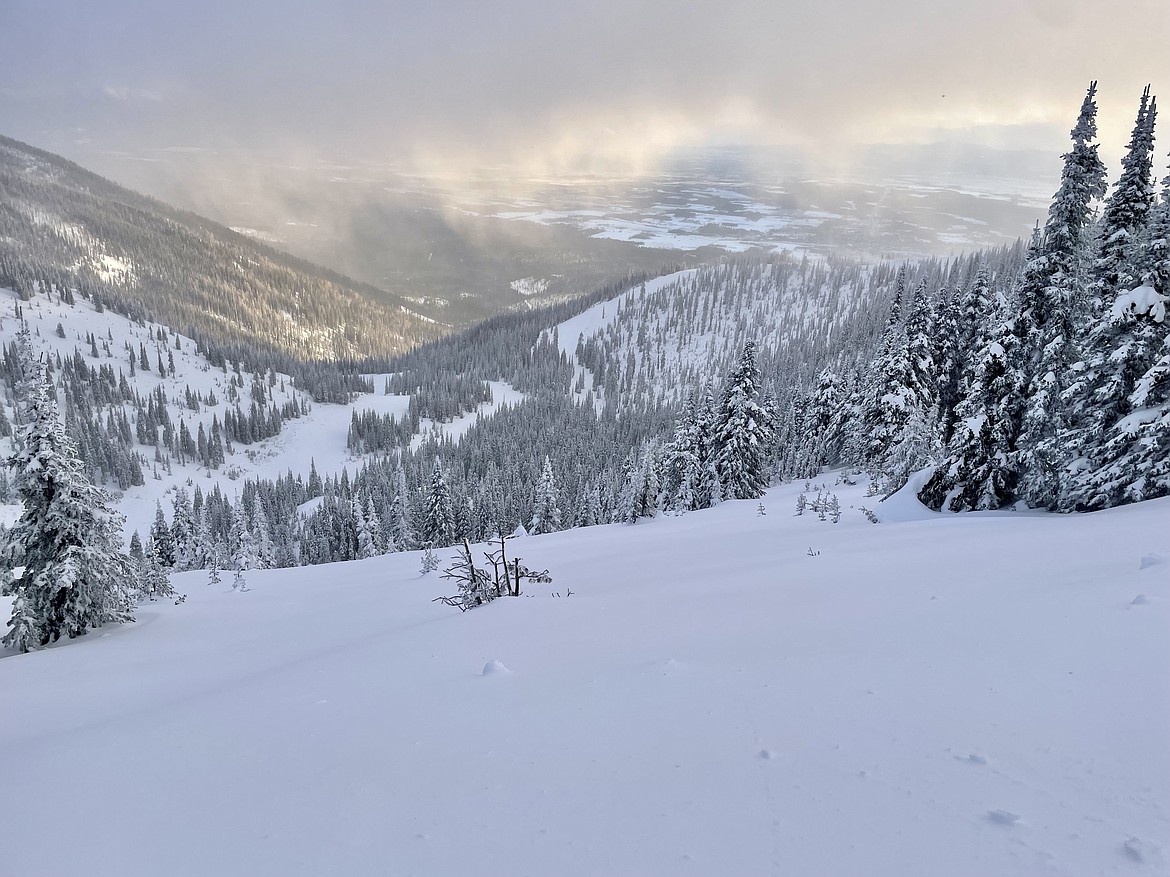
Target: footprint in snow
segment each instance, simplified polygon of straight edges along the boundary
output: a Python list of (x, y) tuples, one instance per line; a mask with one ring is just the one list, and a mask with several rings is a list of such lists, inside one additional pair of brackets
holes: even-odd
[(1156, 553), (1150, 553), (1141, 557), (1139, 564), (1139, 570), (1144, 570), (1153, 567), (1167, 564), (1167, 557)]
[(987, 811), (986, 818), (991, 822), (1001, 825), (1009, 826), (1017, 824), (1020, 820), (1020, 816), (1009, 811), (997, 809)]

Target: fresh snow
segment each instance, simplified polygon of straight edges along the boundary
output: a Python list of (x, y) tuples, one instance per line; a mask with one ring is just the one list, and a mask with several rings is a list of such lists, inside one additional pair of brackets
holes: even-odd
[[(557, 325), (555, 329), (559, 350), (573, 362), (577, 376), (584, 376), (583, 388), (578, 395), (579, 400), (592, 390), (595, 395), (595, 404), (599, 412), (604, 406), (604, 401), (601, 397), (601, 388), (595, 384), (595, 377), (590, 369), (584, 366), (576, 356), (578, 340), (586, 340), (602, 332), (613, 323), (621, 309), (631, 297), (642, 295), (642, 283), (611, 299), (594, 305)], [(651, 294), (675, 284), (684, 278), (694, 275), (697, 269), (686, 269), (645, 281), (645, 294)]]
[(884, 523), (866, 521), (864, 486), (830, 485), (846, 511), (839, 524), (793, 514), (800, 485), (773, 487), (762, 501), (727, 502), (711, 510), (519, 539), (510, 544), (530, 568), (549, 568), (555, 581), (463, 614), (431, 601), (454, 587), (435, 574), (420, 578), (417, 552), (329, 566), (249, 573), (246, 594), (193, 573), (174, 576), (186, 602), (146, 604), (136, 624), (109, 628), (41, 652), (0, 657), (0, 777), (0, 874), (24, 877), (199, 875), (880, 875), (901, 876), (1165, 875), (1170, 867), (1170, 645), (1169, 499), (1088, 515), (932, 514), (904, 492), (876, 508)]
[[(215, 368), (196, 351), (193, 339), (167, 331), (167, 343), (156, 342), (157, 324), (138, 325), (107, 309), (99, 313), (80, 295), (72, 307), (38, 293), (30, 302), (21, 302), (13, 291), (0, 288), (0, 344), (13, 342), (21, 324), (13, 317), (17, 304), (22, 308), (37, 350), (68, 358), (78, 349), (91, 367), (107, 365), (126, 374), (130, 383), (143, 398), (161, 385), (169, 399), (169, 413), (176, 426), (182, 418), (194, 436), (201, 421), (209, 429), (214, 414), (223, 422), (232, 371)], [(321, 477), (340, 475), (344, 467), (359, 468), (364, 458), (348, 451), (347, 440), (352, 414), (368, 410), (401, 418), (408, 410), (409, 396), (383, 394), (387, 374), (366, 375), (373, 383), (374, 393), (361, 394), (349, 405), (311, 403), (310, 415), (285, 421), (280, 435), (249, 445), (234, 444), (221, 469), (209, 471), (194, 463), (181, 465), (173, 461), (170, 474), (159, 466), (156, 479), (152, 470), (153, 447), (137, 446), (148, 462), (143, 466), (145, 485), (130, 488), (118, 497), (117, 509), (127, 517), (126, 534), (148, 531), (158, 500), (170, 516), (172, 492), (181, 485), (192, 491), (197, 483), (206, 493), (217, 484), (229, 499), (236, 494), (246, 479), (275, 479), (290, 472), (306, 478), (314, 462)], [(524, 396), (504, 382), (492, 382), (493, 401), (450, 423), (436, 424), (424, 418), (412, 446), (419, 447), (425, 434), (445, 435), (457, 442), (478, 418), (492, 415), (503, 404), (514, 404)], [(194, 412), (182, 405), (185, 387), (204, 396), (213, 390), (220, 404)], [(152, 367), (130, 378), (126, 342), (137, 353), (144, 344)], [(175, 377), (161, 377), (156, 369), (157, 350), (174, 355)], [(272, 389), (277, 404), (293, 398), (309, 398), (294, 390), (286, 375), (278, 375), (286, 390)], [(245, 386), (240, 392), (240, 407), (246, 411), (250, 404), (251, 376), (245, 373)], [(0, 506), (0, 521), (15, 520), (19, 513), (16, 506)], [(86, 334), (95, 334), (101, 357), (92, 360)], [(11, 452), (13, 440), (0, 438), (0, 456)], [(133, 425), (134, 406), (125, 407)], [(101, 346), (107, 342), (113, 355), (107, 356)], [(66, 336), (60, 339), (55, 329), (60, 324)], [(175, 349), (176, 336), (181, 349)]]

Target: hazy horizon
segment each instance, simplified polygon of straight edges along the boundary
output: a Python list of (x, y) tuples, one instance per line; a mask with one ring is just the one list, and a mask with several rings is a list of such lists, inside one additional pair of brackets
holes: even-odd
[[(340, 2), (232, 3), (214, 0), (188, 8), (131, 0), (92, 5), (62, 0), (10, 0), (0, 13), (8, 44), (0, 63), (0, 113), (6, 134), (78, 159), (113, 151), (197, 149), (210, 153), (262, 152), (286, 163), (341, 161), (383, 162), (430, 176), (467, 176), (489, 167), (517, 176), (651, 173), (682, 150), (738, 145), (775, 145), (797, 150), (815, 174), (846, 168), (871, 144), (953, 143), (1060, 154), (1088, 81), (1098, 79), (1102, 154), (1112, 166), (1124, 147), (1143, 86), (1170, 86), (1170, 57), (1162, 43), (1170, 27), (1170, 6), (1157, 0), (1134, 0), (1124, 16), (1086, 0), (995, 0), (987, 5), (950, 8), (915, 0), (874, 8), (847, 3), (805, 5), (750, 2), (675, 4), (669, 2), (557, 4), (512, 0), (496, 4)], [(1060, 65), (1049, 62), (1058, 43)]]

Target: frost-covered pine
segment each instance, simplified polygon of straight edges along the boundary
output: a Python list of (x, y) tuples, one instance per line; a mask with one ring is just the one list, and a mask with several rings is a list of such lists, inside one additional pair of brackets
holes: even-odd
[(247, 524), (247, 513), (241, 502), (237, 503), (232, 512), (231, 527), (229, 535), (230, 567), (234, 573), (233, 589), (246, 590), (246, 572), (257, 567), (256, 550), (253, 536)]
[(897, 296), (885, 331), (882, 354), (876, 364), (876, 378), (868, 389), (864, 420), (867, 436), (866, 460), (871, 472), (881, 475), (886, 491), (896, 490), (904, 484), (910, 472), (934, 461), (937, 446), (935, 424), (937, 417), (935, 378), (931, 336), (931, 305), (924, 282), (919, 285), (905, 327), (900, 327), (896, 321), (901, 302)]
[(635, 523), (642, 517), (652, 517), (657, 513), (660, 490), (660, 481), (659, 476), (661, 447), (657, 442), (651, 441), (644, 444), (635, 456), (632, 452), (627, 464), (627, 475), (623, 488), (620, 509), (620, 522)]
[(1043, 232), (1034, 239), (1018, 289), (1014, 324), (1019, 340), (1019, 366), (1024, 380), (1023, 395), (1025, 405), (1016, 445), (1020, 466), (1019, 495), (1033, 507), (1055, 508), (1059, 502), (1069, 450), (1063, 443), (1067, 422), (1063, 395), (1074, 366), (1079, 361), (1078, 338), (1090, 309), (1086, 293), (1087, 233), (1091, 223), (1093, 202), (1105, 194), (1105, 172), (1096, 143), (1095, 81), (1088, 90), (1076, 125), (1071, 133), (1073, 148), (1066, 154), (1060, 187), (1054, 197)]
[(172, 502), (173, 511), (170, 530), (175, 560), (174, 569), (180, 572), (199, 568), (198, 564), (199, 560), (196, 542), (196, 526), (194, 521), (189, 497), (185, 489), (181, 487), (176, 492)]
[(558, 505), (558, 491), (549, 456), (545, 455), (540, 478), (536, 488), (533, 512), (529, 532), (534, 535), (557, 531), (561, 526), (561, 511)]
[(76, 637), (107, 623), (133, 620), (133, 571), (131, 559), (121, 551), (120, 534), (123, 517), (110, 508), (108, 497), (85, 477), (72, 441), (66, 434), (57, 413), (56, 400), (45, 382), (43, 362), (21, 356), (31, 398), (21, 398), (20, 447), (10, 460), (16, 489), (24, 508), (0, 548), (0, 568), (25, 567), (19, 579), (7, 578), (1, 591), (13, 598), (12, 613), (3, 645), (23, 652), (38, 649), (63, 637)]
[(248, 526), (254, 550), (254, 560), (252, 569), (272, 569), (275, 565), (275, 547), (271, 537), (267, 514), (259, 497), (254, 497), (252, 512), (248, 519)]
[(421, 560), (420, 575), (425, 575), (439, 567), (439, 560), (432, 547), (428, 544), (424, 550)]
[(745, 345), (736, 368), (730, 376), (719, 403), (714, 422), (715, 449), (714, 462), (726, 499), (752, 499), (761, 497), (769, 482), (767, 460), (774, 441), (774, 416), (761, 402), (759, 370), (756, 365), (754, 342), (748, 341)]
[(1162, 182), (1162, 192), (1152, 212), (1148, 226), (1147, 235), (1148, 242), (1144, 252), (1145, 258), (1142, 267), (1142, 279), (1162, 295), (1170, 298), (1170, 174)]
[(692, 392), (682, 410), (676, 418), (674, 433), (671, 442), (665, 447), (663, 456), (662, 491), (664, 507), (667, 511), (683, 512), (696, 508), (696, 488), (700, 481), (707, 436), (703, 435), (699, 411), (700, 401), (697, 393)]
[(175, 543), (160, 502), (156, 501), (156, 513), (154, 522), (151, 527), (149, 537), (150, 547), (154, 550), (162, 564), (167, 567), (175, 567)]
[(219, 555), (212, 533), (209, 505), (205, 504), (200, 510), (191, 549), (191, 569), (208, 569), (213, 556)]
[(208, 585), (218, 585), (222, 581), (220, 565), (220, 555), (218, 550), (212, 550), (207, 560), (208, 580)]
[(1090, 455), (1090, 466), (1075, 481), (1075, 499), (1079, 508), (1098, 509), (1170, 495), (1170, 338), (1166, 299), (1159, 298), (1147, 318), (1153, 322), (1152, 313), (1160, 313), (1162, 318), (1158, 323), (1163, 338), (1157, 359), (1137, 381), (1126, 402), (1124, 416), (1108, 427), (1102, 446)]
[(1148, 84), (1141, 97), (1138, 114), (1125, 155), (1122, 159), (1122, 169), (1115, 187), (1104, 205), (1100, 229), (1100, 254), (1093, 266), (1095, 311), (1110, 306), (1117, 294), (1140, 284), (1143, 240), (1155, 196), (1152, 178), (1154, 132), (1157, 111)]
[(433, 464), (430, 487), (425, 496), (419, 538), (429, 545), (444, 547), (453, 544), (456, 538), (454, 517), (450, 493), (442, 472), (440, 461), (436, 456)]
[(1060, 506), (1067, 510), (1104, 508), (1113, 492), (1105, 483), (1111, 479), (1100, 472), (1112, 465), (1104, 446), (1110, 438), (1109, 432), (1131, 412), (1130, 396), (1138, 383), (1157, 361), (1166, 335), (1167, 300), (1148, 285), (1118, 295), (1106, 317), (1095, 326), (1086, 343), (1086, 356), (1078, 380), (1067, 392), (1069, 417), (1074, 425), (1066, 439), (1072, 464), (1067, 487), (1062, 493)]
[(812, 463), (819, 471), (819, 467), (836, 463), (841, 457), (845, 434), (845, 419), (840, 415), (848, 402), (844, 383), (835, 370), (826, 366), (817, 377), (817, 383), (812, 395), (805, 419), (810, 437), (815, 438), (815, 459)]
[(417, 545), (410, 525), (411, 515), (408, 498), (408, 490), (404, 471), (400, 461), (394, 470), (393, 481), (394, 494), (387, 516), (386, 526), (388, 534), (388, 542), (394, 545), (387, 550), (405, 551), (414, 549)]
[(357, 538), (358, 559), (366, 559), (378, 556), (383, 553), (381, 543), (381, 525), (373, 506), (372, 499), (368, 498), (366, 508), (364, 512), (359, 498), (355, 497), (352, 502)]
[(164, 567), (153, 543), (147, 549), (141, 568), (138, 580), (140, 597), (152, 601), (159, 597), (173, 596), (175, 592), (170, 581), (168, 570)]
[(918, 495), (924, 504), (937, 510), (962, 511), (997, 509), (1012, 502), (1017, 477), (1012, 443), (1016, 430), (1013, 419), (1019, 409), (1019, 377), (1012, 367), (1011, 345), (1016, 342), (1011, 325), (1003, 324), (994, 337), (986, 339), (977, 356), (978, 365), (967, 394), (956, 410), (956, 424), (945, 456)]
[(923, 281), (918, 287), (906, 324), (905, 350), (903, 355), (905, 384), (898, 392), (904, 418), (902, 429), (887, 450), (883, 468), (889, 477), (888, 489), (897, 489), (905, 484), (910, 474), (936, 461), (939, 454), (937, 377), (932, 337), (935, 323), (932, 304)]

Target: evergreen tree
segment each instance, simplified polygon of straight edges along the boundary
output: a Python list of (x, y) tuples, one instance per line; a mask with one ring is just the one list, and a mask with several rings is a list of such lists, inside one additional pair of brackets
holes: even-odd
[(381, 545), (381, 525), (373, 505), (372, 499), (368, 499), (365, 511), (362, 510), (360, 500), (355, 497), (353, 501), (353, 511), (357, 532), (357, 555), (359, 559), (366, 559), (378, 556), (383, 553)]
[(837, 372), (827, 366), (817, 375), (817, 383), (812, 395), (806, 416), (809, 437), (814, 441), (814, 455), (813, 466), (818, 467), (834, 464), (841, 459), (845, 437), (845, 421), (841, 416), (847, 402), (844, 384)]
[(175, 592), (171, 584), (168, 571), (163, 565), (160, 557), (153, 543), (148, 548), (140, 568), (138, 579), (140, 597), (152, 601), (161, 596), (173, 596)]
[(184, 571), (199, 568), (196, 544), (196, 527), (193, 517), (189, 496), (184, 488), (180, 486), (172, 500), (173, 511), (170, 531), (175, 560), (174, 567), (176, 571)]
[(175, 545), (170, 528), (167, 522), (160, 502), (156, 502), (156, 513), (155, 520), (150, 529), (150, 546), (159, 557), (160, 563), (169, 568), (175, 566)]
[(22, 514), (4, 539), (0, 568), (25, 567), (19, 578), (5, 581), (1, 592), (14, 598), (9, 628), (2, 641), (5, 646), (24, 652), (46, 646), (63, 636), (74, 638), (106, 623), (132, 621), (133, 605), (130, 588), (134, 573), (130, 558), (121, 551), (120, 534), (123, 517), (110, 508), (108, 497), (84, 476), (75, 449), (58, 416), (56, 402), (44, 380), (44, 364), (25, 352), (21, 366), (28, 379), (32, 397), (21, 399), (20, 447), (8, 463), (15, 469), (15, 487), (23, 503)]
[(246, 579), (246, 572), (256, 567), (256, 550), (252, 534), (247, 525), (247, 513), (241, 502), (237, 504), (231, 512), (231, 527), (229, 537), (229, 546), (231, 561), (231, 568), (234, 573), (233, 590), (247, 590)]
[(902, 308), (905, 291), (905, 268), (899, 271), (894, 295), (881, 340), (881, 350), (872, 370), (873, 377), (867, 382), (860, 399), (861, 416), (857, 420), (856, 438), (858, 462), (875, 471), (882, 469), (886, 454), (901, 432), (907, 418), (903, 398), (909, 382), (908, 365), (905, 360), (906, 340), (905, 329), (902, 322)]
[(1015, 340), (1011, 324), (1002, 324), (995, 337), (987, 337), (976, 358), (978, 365), (966, 395), (958, 407), (956, 425), (944, 460), (939, 464), (919, 495), (924, 504), (937, 510), (962, 511), (997, 509), (1009, 503), (1014, 493), (1016, 476), (1012, 441), (1016, 431), (1012, 418), (1019, 409), (1017, 373), (1012, 369), (1010, 349)]
[(756, 499), (762, 496), (768, 482), (766, 460), (774, 439), (774, 416), (760, 402), (760, 375), (756, 365), (754, 342), (748, 341), (745, 345), (737, 367), (730, 377), (721, 398), (715, 421), (715, 467), (727, 499)]
[(1166, 321), (1170, 302), (1147, 284), (1117, 297), (1109, 322), (1093, 335), (1097, 353), (1089, 368), (1085, 391), (1078, 395), (1085, 401), (1084, 426), (1076, 434), (1082, 455), (1063, 505), (1070, 509), (1100, 509), (1170, 494), (1170, 321)]
[(549, 457), (546, 455), (543, 462), (540, 479), (537, 485), (534, 502), (534, 508), (529, 529), (530, 534), (537, 535), (559, 530), (561, 526), (561, 510), (558, 505), (558, 491)]
[(1086, 96), (1076, 125), (1072, 131), (1073, 148), (1064, 157), (1064, 170), (1042, 233), (1034, 240), (1018, 291), (1015, 323), (1018, 339), (1019, 368), (1024, 381), (1023, 394), (1025, 406), (1016, 443), (1020, 470), (1019, 495), (1034, 507), (1056, 508), (1063, 487), (1062, 472), (1068, 454), (1061, 443), (1067, 422), (1063, 396), (1072, 368), (1080, 359), (1077, 340), (1090, 308), (1084, 290), (1087, 233), (1092, 217), (1092, 204), (1105, 193), (1105, 172), (1095, 146), (1097, 109), (1093, 82)]
[(411, 510), (409, 506), (408, 490), (404, 471), (400, 461), (396, 464), (392, 479), (394, 492), (387, 518), (388, 541), (387, 550), (404, 551), (412, 550), (417, 547), (411, 525)]
[(1136, 122), (1122, 164), (1122, 170), (1114, 190), (1104, 204), (1100, 233), (1101, 242), (1099, 256), (1094, 265), (1095, 280), (1093, 286), (1096, 310), (1109, 305), (1119, 293), (1129, 290), (1140, 283), (1141, 247), (1154, 200), (1152, 173), (1154, 132), (1156, 116), (1156, 102), (1152, 99), (1148, 84), (1142, 95)]
[(420, 539), (428, 545), (443, 547), (453, 544), (456, 538), (454, 518), (450, 492), (443, 475), (440, 461), (437, 456), (433, 462), (430, 489), (426, 495), (420, 531)]

